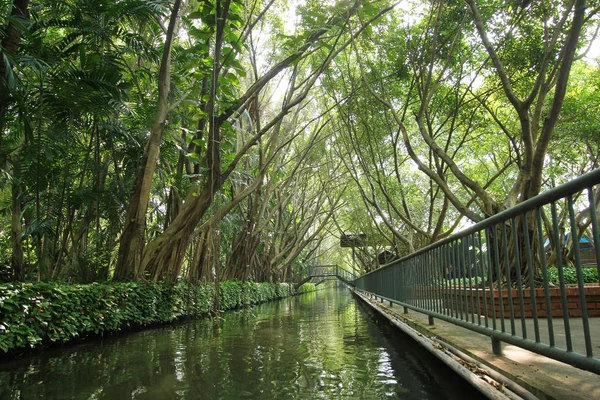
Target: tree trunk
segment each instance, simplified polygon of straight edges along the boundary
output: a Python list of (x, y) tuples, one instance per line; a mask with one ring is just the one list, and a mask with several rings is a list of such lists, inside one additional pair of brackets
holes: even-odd
[(194, 196), (191, 191), (187, 197), (185, 202), (178, 215), (174, 218), (172, 222), (162, 234), (147, 245), (143, 253), (143, 257), (139, 266), (135, 271), (135, 277), (151, 279), (157, 281), (166, 277), (166, 273), (169, 269), (169, 277), (176, 277), (184, 260), (185, 253), (189, 240), (204, 214), (212, 202), (214, 194), (208, 184), (200, 195)]
[[(176, 185), (170, 186), (169, 193), (167, 199), (166, 211), (165, 220), (165, 228), (169, 227), (168, 226), (178, 214), (181, 204), (181, 200), (179, 194), (179, 189)], [(182, 177), (185, 161), (185, 155), (181, 152), (179, 156), (177, 167), (176, 176), (176, 182), (180, 182)]]
[[(543, 244), (539, 239), (537, 222), (535, 218), (535, 212), (530, 212), (526, 217), (520, 216), (488, 230), (488, 236), (491, 243), (486, 243), (492, 262), (492, 280), (504, 286), (516, 287), (520, 281), (522, 286), (538, 286), (542, 281), (542, 272), (541, 253)], [(499, 266), (500, 275), (499, 277), (497, 265)]]
[(119, 255), (114, 278), (120, 280), (127, 279), (140, 264), (145, 244), (146, 215), (154, 173), (160, 150), (160, 146), (168, 112), (168, 95), (170, 91), (170, 65), (172, 44), (175, 34), (181, 0), (175, 0), (169, 21), (160, 68), (158, 84), (158, 103), (155, 118), (136, 178), (135, 187), (131, 196), (125, 220), (125, 225), (120, 240)]
[(244, 280), (250, 278), (250, 267), (253, 257), (260, 242), (260, 239), (255, 231), (258, 212), (261, 199), (261, 193), (260, 188), (256, 190), (256, 196), (249, 196), (249, 203), (246, 215), (246, 223), (242, 228), (234, 242), (232, 252), (227, 261), (223, 279), (239, 279)]
[(12, 210), (11, 219), (11, 238), (12, 248), (11, 265), (14, 281), (24, 281), (25, 277), (24, 264), (24, 249), (21, 235), (22, 231), (21, 216), (22, 211), (21, 202), (20, 161), (17, 155), (12, 162), (12, 174), (13, 178), (11, 200)]

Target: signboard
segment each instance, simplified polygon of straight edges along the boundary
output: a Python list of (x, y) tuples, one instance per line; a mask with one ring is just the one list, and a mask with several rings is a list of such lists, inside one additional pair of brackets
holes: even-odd
[(367, 246), (367, 235), (363, 233), (358, 233), (354, 234), (342, 234), (340, 238), (340, 244), (342, 248), (346, 248), (363, 247)]

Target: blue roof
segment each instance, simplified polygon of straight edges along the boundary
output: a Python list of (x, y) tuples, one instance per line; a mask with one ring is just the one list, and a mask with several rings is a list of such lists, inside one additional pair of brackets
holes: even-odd
[[(584, 235), (585, 236), (582, 236), (579, 242), (582, 243), (591, 243), (589, 239)], [(564, 241), (563, 244), (566, 244), (571, 233), (572, 232), (567, 232), (565, 235)], [(547, 238), (544, 243), (544, 247), (547, 247), (550, 243), (549, 238)]]

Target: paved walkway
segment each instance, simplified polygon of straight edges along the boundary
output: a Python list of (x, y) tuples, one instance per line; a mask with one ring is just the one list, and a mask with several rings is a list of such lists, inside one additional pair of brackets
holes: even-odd
[[(411, 310), (407, 314), (403, 314), (403, 307), (398, 305), (391, 306), (387, 303), (373, 302), (385, 312), (403, 321), (417, 331), (429, 337), (434, 337), (455, 347), (477, 360), (519, 384), (541, 399), (600, 399), (600, 376), (508, 344), (503, 344), (503, 356), (497, 356), (492, 353), (491, 342), (489, 337), (449, 323), (436, 319), (433, 327), (428, 324), (428, 316)], [(590, 325), (593, 341), (593, 350), (596, 357), (600, 352), (600, 318), (590, 318)], [(582, 325), (580, 319), (571, 318), (575, 350), (584, 349), (583, 335), (576, 332)], [(543, 338), (547, 336), (547, 324), (540, 323), (540, 334)], [(557, 346), (563, 347), (564, 338), (557, 336), (556, 340)], [(555, 320), (553, 324), (560, 324), (563, 320)], [(532, 321), (527, 321), (529, 326), (533, 326)]]

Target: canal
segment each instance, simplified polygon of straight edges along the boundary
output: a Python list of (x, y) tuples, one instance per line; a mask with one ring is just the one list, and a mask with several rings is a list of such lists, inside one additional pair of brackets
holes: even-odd
[(409, 399), (480, 399), (480, 395), (435, 358), (354, 299), (347, 289), (331, 288), (257, 306), (249, 309), (223, 313), (219, 330), (215, 330), (211, 320), (186, 321), (174, 325), (145, 330), (48, 350), (38, 354), (0, 363), (0, 399), (324, 399), (375, 399), (386, 398)]

